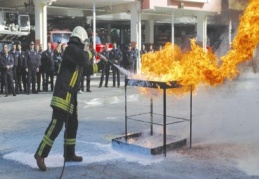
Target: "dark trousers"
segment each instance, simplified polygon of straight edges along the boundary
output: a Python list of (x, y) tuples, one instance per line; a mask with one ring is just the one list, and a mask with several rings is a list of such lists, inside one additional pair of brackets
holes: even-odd
[(41, 74), (42, 78), (42, 81), (43, 91), (47, 91), (48, 89), (46, 85), (46, 70), (43, 70)]
[(17, 66), (13, 66), (13, 79), (15, 82), (15, 86), (14, 87), (17, 92), (18, 86), (17, 73)]
[(46, 83), (45, 90), (48, 91), (49, 82), (50, 82), (51, 90), (52, 92), (54, 88), (54, 71), (52, 70), (47, 70), (46, 75)]
[(42, 74), (41, 70), (38, 72), (36, 72), (37, 80), (37, 91), (40, 91), (41, 89), (41, 72)]
[(10, 92), (13, 94), (15, 94), (13, 79), (13, 70), (11, 69), (4, 69), (2, 73), (3, 77), (3, 83), (4, 81), (3, 85), (5, 86), (5, 94), (8, 95), (10, 89)]
[(120, 86), (120, 71), (114, 66), (112, 66), (113, 80), (113, 87), (115, 87), (116, 85), (116, 76), (117, 78), (117, 85), (119, 88)]
[(75, 107), (73, 114), (74, 115), (68, 115), (68, 113), (62, 110), (57, 109), (53, 109), (52, 119), (50, 123), (45, 132), (45, 134), (36, 152), (36, 154), (44, 158), (46, 158), (48, 155), (56, 138), (59, 134), (62, 129), (64, 123), (65, 123), (64, 142), (64, 157), (68, 157), (68, 158), (74, 155), (75, 155), (75, 150), (76, 138), (78, 126), (78, 120), (76, 110), (78, 109)]
[(1, 70), (1, 93), (3, 93), (4, 85), (4, 72), (3, 71), (5, 70)]
[(28, 72), (26, 72), (25, 68), (22, 68), (20, 72), (21, 72), (22, 84), (23, 84), (24, 92), (27, 92), (27, 88), (28, 78)]
[(90, 91), (90, 86), (91, 78), (90, 77), (92, 76), (88, 75), (86, 77), (86, 81), (87, 91)]
[(127, 63), (126, 68), (129, 72), (134, 73), (134, 64), (132, 63), (133, 64), (128, 64)]
[(28, 93), (30, 93), (30, 88), (32, 83), (32, 91), (35, 92), (36, 90), (36, 73), (37, 73), (36, 71), (37, 67), (35, 66), (31, 66), (33, 67), (30, 67), (28, 71), (27, 86)]
[(108, 65), (104, 65), (102, 69), (102, 72), (100, 80), (99, 87), (101, 87), (103, 83), (104, 77), (105, 74), (105, 87), (109, 86), (108, 85), (109, 76), (110, 66)]
[[(87, 75), (86, 78), (86, 91), (90, 91), (90, 87), (91, 77), (90, 79), (91, 75)], [(80, 83), (80, 88), (83, 92), (84, 90), (84, 84), (85, 76), (82, 76)]]
[(22, 78), (22, 73), (20, 68), (17, 68), (16, 71), (15, 88), (16, 93), (18, 93), (22, 92), (22, 88), (21, 84)]

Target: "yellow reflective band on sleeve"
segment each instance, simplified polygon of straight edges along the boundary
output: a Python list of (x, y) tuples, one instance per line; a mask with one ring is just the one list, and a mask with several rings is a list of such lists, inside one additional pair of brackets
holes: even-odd
[(66, 97), (66, 101), (70, 102), (71, 100), (71, 93), (68, 92)]
[(64, 142), (65, 145), (75, 145), (76, 143), (76, 139), (65, 139)]
[(95, 64), (93, 64), (93, 73), (97, 73), (98, 71), (98, 66), (95, 62)]
[(51, 101), (51, 105), (59, 108), (69, 112), (71, 114), (73, 114), (74, 106), (73, 104), (70, 104), (70, 102), (58, 97), (54, 96), (53, 97)]
[(88, 52), (89, 59), (87, 60), (90, 60), (93, 56), (90, 50), (86, 50), (87, 54)]
[(76, 82), (76, 80), (78, 76), (78, 70), (79, 66), (76, 66), (76, 69), (72, 76), (69, 86), (74, 87), (74, 86)]

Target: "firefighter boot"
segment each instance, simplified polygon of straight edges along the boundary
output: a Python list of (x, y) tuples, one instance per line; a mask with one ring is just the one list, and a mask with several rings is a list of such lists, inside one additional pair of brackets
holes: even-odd
[(39, 156), (40, 155), (35, 154), (34, 157), (36, 160), (38, 168), (43, 171), (46, 171), (46, 166), (44, 160), (45, 159)]
[(67, 157), (65, 159), (66, 162), (80, 162), (84, 159), (80, 156), (78, 156), (74, 154), (73, 156)]
[(64, 154), (65, 161), (68, 162), (81, 162), (83, 159), (83, 157), (75, 155), (75, 146), (73, 145), (68, 145), (63, 147), (67, 147), (63, 150), (66, 151), (66, 154)]

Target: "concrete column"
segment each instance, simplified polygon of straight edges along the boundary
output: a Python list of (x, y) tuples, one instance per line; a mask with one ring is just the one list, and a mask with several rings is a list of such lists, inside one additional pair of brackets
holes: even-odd
[(171, 24), (171, 43), (174, 44), (175, 42), (174, 36), (175, 34), (174, 21), (174, 14), (172, 11)]
[(229, 44), (229, 48), (231, 46), (232, 40), (232, 21), (230, 18), (229, 23), (229, 28), (228, 26), (229, 34), (229, 39), (228, 37)]
[(145, 43), (153, 44), (154, 42), (154, 20), (148, 20), (147, 22), (146, 20), (145, 27)]
[(137, 61), (137, 72), (138, 74), (141, 73), (141, 64), (140, 53), (142, 42), (142, 32), (141, 17), (141, 13), (138, 13), (138, 35), (136, 47), (138, 49), (139, 53), (139, 55)]
[[(134, 47), (139, 50), (141, 49), (141, 19), (140, 8), (141, 6), (139, 1), (134, 2), (136, 3), (132, 3), (131, 10), (131, 22), (130, 20), (131, 29), (130, 34), (131, 32), (131, 46)], [(137, 73), (139, 73), (140, 67), (140, 57), (138, 57), (137, 62)]]
[(93, 42), (93, 49), (96, 49), (96, 34), (95, 36), (96, 30), (96, 10), (95, 1), (93, 0), (93, 34), (92, 38)]
[(43, 25), (42, 21), (43, 11), (43, 7), (44, 5), (38, 1), (35, 1), (35, 42), (36, 44), (40, 44), (42, 43), (43, 35)]
[(35, 43), (38, 45), (42, 44), (43, 45), (43, 49), (46, 49), (47, 47), (47, 5), (38, 1), (35, 1)]
[(108, 40), (107, 38), (108, 43), (111, 43), (111, 24), (109, 24), (111, 23), (107, 24), (108, 34)]
[(207, 44), (207, 16), (206, 16), (203, 14), (198, 14), (197, 17), (197, 43), (201, 45), (205, 51)]
[(130, 23), (131, 31), (130, 29), (131, 37), (131, 44), (134, 48), (137, 42), (138, 34), (138, 18), (139, 20), (138, 15), (139, 13), (135, 5), (136, 4), (132, 5), (131, 10), (131, 19)]
[(42, 32), (43, 32), (42, 35), (42, 39), (40, 40), (40, 44), (44, 45), (43, 46), (43, 50), (46, 50), (47, 48), (47, 32), (48, 34), (47, 29), (47, 6), (45, 5), (43, 5), (43, 9), (42, 20), (42, 29), (43, 27)]

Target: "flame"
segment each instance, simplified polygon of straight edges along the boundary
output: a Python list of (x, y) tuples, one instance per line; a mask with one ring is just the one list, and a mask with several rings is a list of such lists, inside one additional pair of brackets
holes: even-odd
[(135, 142), (136, 141), (132, 138), (129, 138), (128, 141), (129, 144), (131, 144)]
[(219, 58), (209, 49), (205, 51), (198, 45), (194, 39), (191, 40), (191, 50), (187, 52), (183, 53), (177, 45), (174, 45), (168, 42), (161, 50), (153, 53), (150, 52), (142, 56), (142, 73), (146, 78), (147, 80), (162, 81), (166, 82), (171, 81), (177, 81), (183, 88), (175, 88), (169, 91), (174, 94), (184, 94), (190, 91), (190, 85), (195, 90), (201, 84), (213, 86), (221, 85), (226, 79), (231, 80), (236, 77), (239, 73), (237, 68), (240, 63), (250, 60), (254, 50), (259, 41), (259, 0), (250, 0), (249, 4), (240, 19), (240, 23), (238, 28), (238, 32), (232, 43), (231, 48), (226, 55)]

